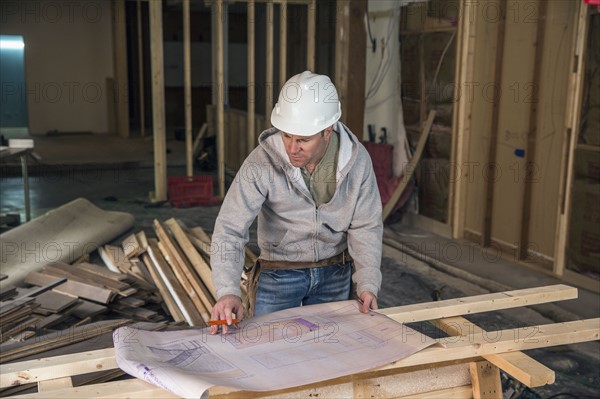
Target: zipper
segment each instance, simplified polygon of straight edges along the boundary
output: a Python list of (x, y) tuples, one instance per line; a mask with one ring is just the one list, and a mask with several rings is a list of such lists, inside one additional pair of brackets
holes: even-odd
[(313, 200), (315, 212), (314, 211), (315, 216), (314, 223), (314, 233), (313, 238), (314, 236), (313, 245), (313, 255), (314, 257), (313, 262), (317, 262), (319, 258), (318, 257), (318, 236), (319, 222), (319, 218), (318, 207), (316, 206), (316, 202)]

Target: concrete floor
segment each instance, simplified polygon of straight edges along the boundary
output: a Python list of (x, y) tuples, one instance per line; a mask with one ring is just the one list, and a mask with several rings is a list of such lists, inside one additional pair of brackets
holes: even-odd
[[(172, 217), (181, 218), (186, 224), (212, 231), (219, 206), (178, 209), (168, 204), (151, 204), (148, 193), (154, 189), (152, 141), (148, 138), (124, 139), (103, 136), (80, 135), (35, 138), (35, 152), (37, 161), (32, 160), (30, 182), (32, 216), (36, 217), (78, 197), (85, 197), (102, 209), (129, 212), (136, 217), (135, 230), (144, 230), (153, 236), (152, 221), (156, 218), (162, 221)], [(460, 241), (450, 240), (416, 228), (398, 223), (388, 227), (397, 233), (402, 241), (415, 248), (469, 248), (462, 256), (449, 259), (444, 251), (433, 257), (445, 266), (430, 264), (387, 247), (382, 261), (383, 284), (379, 299), (380, 307), (387, 307), (494, 292), (506, 289), (516, 289), (562, 283), (556, 279), (503, 259), (487, 263), (479, 250)], [(556, 371), (556, 384), (524, 392), (520, 398), (579, 397), (600, 397), (600, 343), (596, 342), (536, 350), (527, 353)], [(579, 299), (547, 305), (470, 316), (470, 320), (490, 330), (581, 319), (600, 316), (600, 298), (597, 294), (579, 289)], [(0, 213), (21, 213), (24, 221), (22, 184), (17, 169), (3, 167), (0, 177)], [(185, 147), (183, 142), (171, 139), (167, 141), (168, 153), (168, 176), (181, 176), (185, 174)], [(504, 379), (506, 399), (514, 389), (513, 380)], [(252, 231), (251, 241), (256, 239)], [(114, 243), (120, 243), (121, 236)]]

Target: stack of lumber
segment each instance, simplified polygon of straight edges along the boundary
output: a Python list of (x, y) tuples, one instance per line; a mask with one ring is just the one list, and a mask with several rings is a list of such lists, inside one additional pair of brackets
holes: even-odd
[[(129, 235), (118, 245), (106, 245), (97, 250), (105, 265), (91, 263), (87, 257), (73, 263), (51, 262), (38, 271), (29, 272), (24, 281), (31, 287), (27, 289), (4, 286), (0, 296), (0, 342), (17, 342), (63, 329), (77, 328), (86, 324), (118, 317), (127, 320), (149, 322), (172, 321), (193, 326), (205, 326), (210, 318), (210, 312), (216, 301), (216, 291), (212, 281), (209, 260), (212, 248), (210, 236), (199, 227), (189, 228), (179, 220), (171, 219), (164, 222), (157, 220), (153, 223), (155, 238), (142, 231)], [(253, 264), (257, 258), (251, 251), (246, 250), (246, 266)]]
[[(189, 228), (179, 220), (170, 219), (165, 222), (155, 220), (153, 224), (157, 239), (150, 238), (146, 240), (148, 246), (144, 250), (137, 235), (131, 236), (122, 243), (127, 252), (141, 254), (141, 263), (145, 266), (152, 278), (170, 314), (175, 321), (185, 322), (191, 326), (205, 326), (210, 318), (210, 312), (216, 301), (216, 290), (212, 282), (211, 272), (209, 260), (211, 252), (211, 237), (199, 227)], [(247, 251), (247, 263), (252, 262), (255, 258), (251, 251)]]

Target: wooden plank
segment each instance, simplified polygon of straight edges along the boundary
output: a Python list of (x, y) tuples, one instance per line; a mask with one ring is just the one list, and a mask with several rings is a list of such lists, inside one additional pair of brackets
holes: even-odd
[(43, 287), (50, 285), (55, 285), (61, 284), (67, 281), (67, 279), (59, 277), (47, 275), (36, 271), (32, 271), (25, 277), (24, 282), (28, 284), (36, 286)]
[(212, 298), (216, 298), (216, 289), (212, 281), (212, 273), (209, 266), (196, 250), (182, 228), (175, 219), (168, 219), (165, 223), (168, 227), (193, 267), (212, 296)]
[(121, 244), (125, 257), (129, 259), (133, 257), (140, 256), (143, 251), (139, 242), (137, 234), (134, 233), (128, 236), (123, 240)]
[(112, 300), (116, 294), (111, 290), (76, 281), (70, 280), (53, 289), (54, 291), (66, 294), (71, 295), (101, 303), (106, 304)]
[(114, 348), (110, 348), (87, 352), (50, 357), (44, 357), (34, 360), (2, 365), (3, 372), (0, 376), (0, 387), (4, 388), (9, 386), (67, 377), (102, 370), (108, 370), (118, 368), (114, 354)]
[[(68, 399), (93, 398), (125, 398), (152, 399), (154, 398), (175, 399), (179, 397), (154, 385), (139, 379), (126, 379), (128, 380), (110, 382), (99, 384), (81, 386), (70, 388), (60, 389), (52, 391), (52, 395), (57, 398)], [(28, 394), (16, 396), (15, 398), (43, 398), (47, 397), (47, 392), (38, 394)]]
[(44, 273), (60, 277), (65, 277), (72, 281), (77, 281), (96, 286), (105, 288), (117, 292), (126, 290), (132, 288), (128, 283), (105, 277), (75, 266), (60, 262), (53, 262), (44, 267)]
[[(116, 328), (123, 325), (132, 323), (128, 320), (118, 319), (93, 323), (64, 330), (55, 331), (48, 335), (38, 336), (32, 338), (24, 342), (8, 343), (0, 345), (0, 363), (4, 363), (54, 349), (72, 345), (79, 342), (89, 340), (111, 332)], [(89, 370), (93, 372), (98, 370)], [(1, 388), (5, 385), (0, 385)]]
[(143, 254), (143, 261), (147, 266), (149, 271), (166, 306), (168, 311), (175, 321), (179, 322), (186, 321), (178, 306), (169, 290), (162, 279), (155, 266), (152, 260), (148, 254)]
[(130, 271), (131, 266), (125, 255), (125, 254), (122, 248), (110, 245), (104, 245), (103, 247), (99, 247), (98, 250), (100, 256), (108, 268), (110, 270), (116, 273), (125, 273)]
[(184, 289), (187, 294), (187, 296), (192, 302), (195, 308), (200, 314), (202, 318), (206, 323), (209, 319), (209, 310), (212, 308), (204, 305), (206, 298), (201, 298), (201, 294), (202, 292), (189, 269), (185, 270), (186, 266), (178, 263), (170, 249), (165, 246), (163, 242), (158, 242), (158, 248), (163, 255), (177, 279)]
[(40, 304), (41, 308), (48, 310), (54, 313), (57, 313), (63, 310), (77, 302), (78, 298), (74, 296), (61, 294), (57, 292), (51, 291), (47, 291), (36, 297), (36, 302)]
[(43, 392), (51, 393), (57, 390), (67, 388), (72, 388), (73, 386), (72, 377), (64, 377), (61, 378), (43, 381), (38, 382), (38, 393), (45, 393)]
[(453, 299), (394, 307), (378, 310), (378, 312), (386, 315), (399, 322), (404, 323), (421, 321), (491, 311), (550, 302), (577, 298), (577, 289), (564, 285), (553, 285), (549, 286), (518, 290)]
[[(548, 384), (552, 384), (555, 380), (555, 372), (522, 352), (510, 352), (512, 353), (490, 355), (484, 356), (484, 358), (530, 388), (543, 386)], [(432, 323), (443, 331), (450, 335), (466, 335), (471, 332), (484, 332), (481, 328), (462, 317), (452, 317), (448, 318), (433, 320)]]
[(473, 362), (469, 364), (470, 371), (473, 389), (473, 395), (474, 399), (502, 399), (502, 387), (501, 385), (499, 368), (486, 361), (479, 362)]
[(155, 220), (154, 225), (159, 241), (158, 245), (167, 260), (172, 267), (174, 273), (187, 291), (189, 296), (192, 300), (203, 317), (206, 322), (210, 318), (209, 314), (210, 310), (214, 304), (210, 294), (202, 282), (197, 277), (189, 263), (185, 257), (180, 251), (176, 244), (173, 242), (160, 221)]
[(167, 263), (158, 247), (158, 243), (153, 239), (149, 239), (149, 243), (148, 252), (156, 269), (165, 285), (168, 289), (178, 306), (187, 323), (191, 326), (204, 326), (205, 324), (202, 316), (194, 305), (194, 304), (188, 296), (184, 288)]
[(431, 129), (436, 112), (433, 109), (429, 114), (420, 138), (417, 147), (413, 156), (405, 168), (405, 173), (401, 181), (384, 207), (382, 214), (382, 219), (385, 221), (395, 207), (399, 199), (410, 180), (422, 155), (429, 133)]
[(119, 281), (125, 281), (129, 280), (128, 275), (119, 272), (115, 272), (110, 270), (106, 267), (95, 264), (85, 262), (77, 265), (78, 268), (103, 277), (108, 278)]
[(73, 311), (72, 315), (81, 319), (84, 319), (90, 317), (94, 317), (98, 315), (107, 311), (107, 307), (99, 304), (84, 300), (80, 300), (82, 303)]

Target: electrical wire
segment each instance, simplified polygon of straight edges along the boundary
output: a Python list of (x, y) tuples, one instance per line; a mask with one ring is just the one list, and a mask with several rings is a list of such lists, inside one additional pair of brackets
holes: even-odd
[(367, 6), (367, 11), (365, 14), (365, 24), (367, 28), (367, 31), (371, 45), (372, 51), (375, 52), (376, 50), (376, 41), (372, 36), (370, 26), (370, 21), (368, 15), (368, 4)]
[(443, 61), (446, 53), (447, 52), (455, 37), (456, 33), (455, 30), (448, 41), (448, 42), (443, 50), (436, 68), (436, 70), (432, 80), (432, 84), (435, 86), (437, 82), (437, 78)]
[[(365, 98), (368, 99), (372, 98), (379, 90), (392, 64), (394, 55), (395, 57), (396, 40), (392, 40), (394, 30), (398, 22), (400, 14), (400, 8), (398, 5), (393, 11), (388, 23), (386, 35), (382, 48), (383, 56), (378, 66), (376, 73), (371, 81)], [(390, 42), (393, 42), (393, 48), (390, 49)]]

